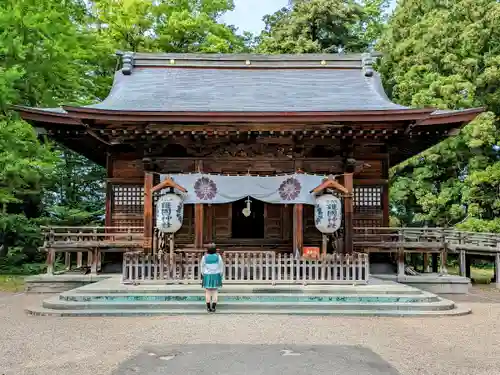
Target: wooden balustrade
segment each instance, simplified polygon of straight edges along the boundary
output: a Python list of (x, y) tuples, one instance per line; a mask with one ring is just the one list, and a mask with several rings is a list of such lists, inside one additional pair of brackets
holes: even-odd
[[(333, 254), (322, 259), (310, 260), (295, 257), (291, 254), (284, 254), (266, 251), (251, 252), (237, 251), (225, 251), (223, 255), (225, 269), (224, 276), (225, 282), (236, 283), (240, 282), (253, 283), (367, 283), (369, 275), (369, 264), (368, 255), (359, 253), (347, 254)], [(200, 264), (203, 253), (199, 252), (180, 252), (175, 255), (173, 264), (170, 263), (170, 257), (163, 253), (157, 255), (145, 254), (141, 252), (133, 252), (124, 254), (123, 267), (123, 283), (136, 283), (152, 281), (159, 281), (191, 283), (200, 283), (201, 277)]]
[[(175, 269), (169, 265), (167, 261), (155, 262), (153, 257), (158, 255), (145, 255), (143, 249), (143, 227), (96, 227), (42, 227), (45, 239), (42, 250), (47, 252), (47, 273), (53, 273), (56, 253), (64, 253), (65, 269), (71, 269), (72, 254), (76, 254), (76, 264), (79, 269), (85, 265), (95, 274), (100, 269), (102, 254), (108, 252), (118, 252), (129, 253), (124, 259), (127, 264), (127, 269), (135, 272), (135, 268), (128, 265), (134, 262), (132, 257), (150, 257), (151, 264), (157, 264), (157, 269), (145, 265), (145, 272), (138, 271), (141, 278), (154, 279), (165, 279), (164, 272), (170, 272), (172, 278), (197, 280), (197, 266), (204, 250), (186, 247), (186, 252), (176, 248), (174, 257)], [(354, 249), (359, 253), (383, 252), (398, 253), (398, 263), (399, 274), (404, 273), (404, 254), (409, 252), (424, 253), (441, 253), (441, 271), (446, 273), (446, 257), (449, 252), (459, 254), (461, 273), (465, 275), (466, 254), (495, 257), (496, 264), (500, 253), (500, 235), (489, 233), (478, 233), (439, 228), (420, 228), (354, 227), (353, 232)], [(342, 279), (343, 275), (334, 270), (339, 259), (334, 261), (327, 258), (321, 260), (305, 262), (292, 258), (291, 252), (281, 251), (266, 252), (266, 246), (262, 246), (262, 250), (242, 251), (229, 251), (223, 252), (232, 268), (227, 269), (226, 276), (228, 280), (239, 281), (256, 278), (265, 281), (281, 282), (286, 281), (314, 280), (318, 277), (318, 281)], [(155, 251), (165, 254), (166, 243), (161, 242), (155, 235)], [(315, 267), (331, 270), (329, 274), (316, 273)], [(248, 271), (241, 271), (236, 267), (243, 261)], [(240, 272), (255, 272), (254, 276), (241, 276)], [(301, 269), (300, 273), (296, 273), (298, 261)], [(129, 255), (136, 250), (142, 250), (134, 255)], [(332, 257), (341, 255), (333, 253)], [(143, 267), (141, 259), (139, 268)], [(272, 253), (273, 261), (269, 260)], [(496, 268), (500, 269), (500, 262)]]
[(96, 274), (101, 267), (102, 255), (107, 252), (123, 252), (130, 251), (143, 245), (143, 227), (104, 227), (100, 226), (90, 227), (73, 227), (54, 226), (50, 227), (41, 227), (44, 234), (44, 243), (41, 250), (47, 252), (47, 273), (53, 274), (57, 253), (64, 253), (65, 269), (70, 271), (72, 264), (71, 259), (73, 253), (76, 253), (76, 264), (77, 268), (83, 268), (84, 253), (87, 259), (86, 266), (90, 269), (91, 273)]
[(444, 251), (451, 252), (458, 252), (463, 249), (469, 253), (488, 254), (494, 255), (499, 250), (500, 238), (500, 234), (468, 232), (439, 228), (405, 228), (367, 227), (365, 228), (354, 228), (354, 245), (358, 250), (367, 251), (396, 252), (398, 249), (402, 249), (406, 252), (440, 252)]

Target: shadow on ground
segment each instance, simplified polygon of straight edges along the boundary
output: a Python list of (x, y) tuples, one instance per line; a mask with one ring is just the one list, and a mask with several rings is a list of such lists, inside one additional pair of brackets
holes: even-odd
[(121, 364), (113, 375), (127, 375), (138, 374), (145, 375), (178, 374), (203, 375), (207, 374), (230, 375), (240, 374), (255, 375), (328, 375), (399, 375), (400, 373), (378, 355), (368, 348), (359, 346), (323, 345), (306, 346), (286, 345), (220, 345), (203, 344), (199, 345), (172, 345), (148, 347), (141, 353)]

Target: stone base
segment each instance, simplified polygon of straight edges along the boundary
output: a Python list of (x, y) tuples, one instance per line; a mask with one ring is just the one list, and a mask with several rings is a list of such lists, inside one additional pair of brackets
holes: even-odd
[(34, 294), (55, 293), (60, 293), (103, 280), (117, 276), (112, 274), (93, 275), (73, 274), (69, 273), (67, 274), (59, 274), (51, 275), (45, 274), (32, 276), (25, 278), (25, 292)]
[(384, 274), (372, 275), (372, 276), (380, 279), (394, 281), (432, 293), (437, 294), (467, 294), (471, 285), (470, 279), (461, 276), (453, 275), (443, 275), (430, 273), (428, 274), (423, 274), (415, 276), (406, 275), (402, 277), (398, 277), (397, 275), (389, 274)]
[[(217, 313), (230, 314), (267, 314), (359, 316), (454, 316), (470, 313), (470, 308), (459, 306), (451, 301), (427, 292), (402, 284), (373, 278), (368, 285), (272, 285), (226, 284), (220, 291)], [(205, 297), (203, 289), (198, 285), (125, 285), (120, 283), (120, 277), (108, 279), (51, 297), (42, 302), (42, 306), (36, 306), (26, 309), (29, 314), (36, 315), (69, 316), (134, 316), (206, 314)]]

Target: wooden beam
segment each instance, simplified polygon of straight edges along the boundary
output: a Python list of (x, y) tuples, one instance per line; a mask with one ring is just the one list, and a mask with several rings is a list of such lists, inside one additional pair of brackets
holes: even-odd
[(150, 251), (152, 247), (153, 227), (153, 194), (152, 190), (153, 184), (153, 174), (149, 172), (145, 172), (144, 179), (144, 242), (143, 246), (145, 251)]
[(344, 186), (347, 190), (347, 194), (345, 194), (344, 201), (345, 239), (345, 253), (352, 253), (353, 249), (353, 173), (344, 173)]
[(142, 184), (144, 180), (144, 176), (139, 177), (107, 177), (106, 182), (114, 184)]

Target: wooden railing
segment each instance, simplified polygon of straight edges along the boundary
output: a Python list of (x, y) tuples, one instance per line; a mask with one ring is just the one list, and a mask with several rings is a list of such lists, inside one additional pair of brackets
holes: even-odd
[[(367, 283), (369, 275), (369, 262), (367, 254), (354, 253), (349, 255), (337, 254), (329, 255), (323, 259), (311, 260), (296, 258), (291, 254), (283, 254), (266, 251), (253, 252), (225, 251), (223, 255), (225, 267), (224, 277), (225, 282), (270, 283)], [(172, 264), (168, 254), (151, 255), (140, 252), (124, 253), (123, 268), (123, 283), (138, 283), (152, 281), (164, 281), (190, 283), (199, 283), (201, 279), (200, 263), (203, 252), (185, 252), (176, 254)]]
[(495, 255), (500, 249), (500, 235), (491, 233), (482, 233), (459, 231), (451, 229), (435, 228), (394, 228), (374, 227), (372, 228), (354, 228), (354, 245), (358, 250), (369, 251), (395, 252), (402, 248), (405, 252), (443, 252), (441, 251), (453, 252), (466, 251), (467, 253), (488, 254)]
[[(354, 247), (357, 252), (388, 252), (400, 254), (400, 258), (404, 257), (404, 253), (412, 252), (429, 253), (441, 253), (442, 265), (446, 263), (446, 255), (450, 253), (457, 253), (461, 262), (461, 271), (465, 267), (462, 263), (467, 255), (475, 255), (500, 257), (500, 234), (467, 232), (440, 228), (408, 228), (366, 227), (364, 228), (354, 228)], [(64, 253), (65, 269), (71, 269), (72, 257), (76, 253), (76, 265), (79, 269), (86, 266), (92, 273), (97, 273), (101, 265), (102, 254), (108, 252), (122, 252), (127, 253), (133, 251), (143, 252), (143, 227), (94, 227), (42, 227), (45, 238), (42, 250), (47, 252), (47, 273), (53, 273), (56, 253)], [(176, 258), (187, 256), (185, 252), (179, 252), (176, 246)], [(274, 265), (280, 262), (276, 251), (274, 257)], [(234, 252), (237, 257), (243, 256), (244, 252)], [(282, 259), (287, 259), (288, 254), (282, 253)], [(275, 280), (281, 280), (276, 272)], [(291, 271), (287, 271), (286, 275), (292, 275)], [(196, 250), (186, 248), (187, 252)], [(227, 256), (231, 256), (231, 252), (226, 252)], [(265, 256), (263, 251), (257, 251)], [(291, 262), (289, 259), (281, 262)], [(311, 263), (306, 263), (308, 268)]]
[(65, 270), (71, 269), (72, 261), (72, 254), (76, 254), (76, 268), (82, 268), (84, 255), (86, 255), (86, 265), (92, 273), (97, 273), (101, 266), (102, 254), (108, 252), (124, 252), (143, 247), (143, 227), (63, 227), (54, 226), (50, 227), (41, 227), (44, 234), (44, 243), (41, 250), (47, 252), (47, 273), (52, 274), (54, 271), (54, 265), (57, 253), (65, 253)]

